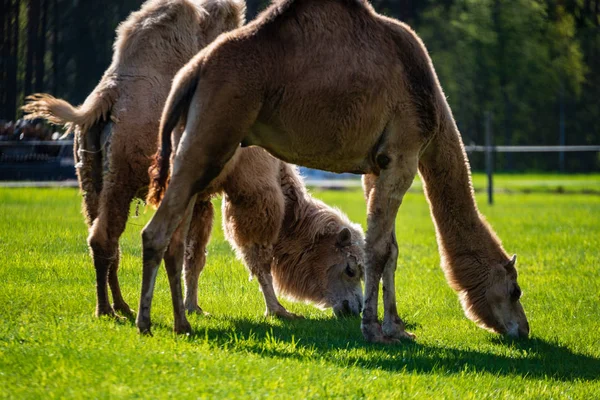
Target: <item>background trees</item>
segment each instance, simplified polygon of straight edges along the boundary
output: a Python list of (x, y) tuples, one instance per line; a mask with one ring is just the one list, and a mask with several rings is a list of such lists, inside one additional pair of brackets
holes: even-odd
[[(494, 140), (498, 144), (600, 144), (600, 0), (371, 0), (378, 11), (407, 22), (421, 35), (428, 48), (466, 143), (483, 144), (483, 113), (488, 110), (493, 113)], [(143, 0), (0, 0), (0, 119), (17, 119), (25, 95), (34, 92), (45, 91), (79, 104), (95, 85), (110, 62), (115, 28), (132, 10), (139, 8)], [(559, 169), (561, 165), (557, 154), (547, 155), (505, 155), (497, 159), (497, 167), (504, 170)], [(595, 153), (566, 155), (565, 164), (568, 171), (600, 169), (600, 161)], [(249, 19), (266, 6), (269, 1), (247, 0)], [(476, 155), (473, 164), (479, 165)]]

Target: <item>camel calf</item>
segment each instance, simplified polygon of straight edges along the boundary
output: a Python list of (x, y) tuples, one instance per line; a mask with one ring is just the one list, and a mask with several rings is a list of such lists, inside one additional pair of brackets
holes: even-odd
[[(220, 176), (196, 199), (190, 227), (187, 232), (188, 249), (199, 247), (195, 252), (196, 257), (186, 257), (184, 264), (186, 291), (184, 306), (187, 311), (203, 312), (197, 304), (198, 277), (205, 264), (204, 252), (212, 224), (212, 207), (208, 196), (223, 193), (223, 224), (225, 235), (252, 274), (259, 282), (266, 304), (266, 314), (287, 318), (297, 317), (282, 306), (277, 299), (275, 291), (293, 300), (310, 302), (324, 308), (332, 307), (336, 316), (359, 315), (363, 302), (361, 281), (364, 277), (364, 240), (361, 227), (350, 222), (344, 214), (311, 197), (307, 192), (296, 168), (273, 157), (259, 147), (239, 150)], [(175, 312), (175, 331), (185, 331), (187, 327), (184, 313), (178, 308)], [(183, 245), (176, 240), (181, 236), (175, 235), (165, 258), (166, 263), (174, 262), (176, 255), (170, 253)], [(179, 302), (174, 302), (175, 307), (180, 307)], [(173, 275), (174, 281), (181, 278)]]

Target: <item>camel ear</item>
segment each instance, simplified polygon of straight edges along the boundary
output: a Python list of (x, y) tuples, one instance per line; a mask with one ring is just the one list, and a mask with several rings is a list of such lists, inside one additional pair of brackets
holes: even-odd
[(515, 253), (513, 256), (508, 262), (505, 266), (505, 268), (514, 268), (516, 263), (517, 256)]
[(343, 228), (338, 234), (337, 239), (337, 243), (336, 243), (338, 247), (345, 247), (351, 245), (351, 233), (349, 229), (347, 228)]

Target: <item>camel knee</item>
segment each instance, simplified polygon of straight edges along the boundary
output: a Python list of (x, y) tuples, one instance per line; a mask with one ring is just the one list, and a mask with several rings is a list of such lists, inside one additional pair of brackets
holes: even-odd
[(242, 251), (244, 261), (253, 276), (270, 276), (271, 272), (271, 264), (270, 260), (273, 258), (273, 246), (271, 245), (266, 246), (262, 245), (255, 245), (244, 248)]
[(100, 258), (110, 261), (117, 257), (118, 249), (118, 239), (110, 238), (105, 230), (103, 229), (97, 224), (98, 220), (96, 221), (90, 230), (87, 241), (88, 245), (92, 252), (92, 254), (95, 259)]
[(164, 235), (159, 231), (153, 230), (150, 226), (146, 226), (142, 231), (143, 259), (145, 266), (149, 262), (154, 262), (155, 265), (158, 266), (168, 245), (168, 241)]
[(394, 269), (398, 255), (398, 246), (395, 237), (392, 233), (387, 239), (383, 238), (367, 244), (367, 259), (374, 270), (379, 273), (382, 273), (385, 268), (389, 265), (393, 265)]

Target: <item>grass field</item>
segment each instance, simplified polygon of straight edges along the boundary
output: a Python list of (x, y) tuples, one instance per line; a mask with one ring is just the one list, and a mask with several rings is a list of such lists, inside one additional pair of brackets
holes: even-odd
[[(120, 322), (92, 317), (95, 304), (94, 274), (86, 243), (86, 229), (79, 211), (79, 195), (75, 189), (4, 189), (0, 189), (0, 392), (1, 398), (212, 398), (216, 397), (337, 398), (572, 398), (591, 399), (600, 397), (600, 196), (575, 194), (497, 194), (494, 207), (486, 207), (483, 193), (477, 197), (481, 208), (511, 253), (517, 253), (524, 308), (528, 313), (532, 334), (528, 340), (509, 341), (478, 328), (463, 316), (456, 296), (446, 284), (439, 263), (433, 228), (422, 193), (408, 193), (397, 220), (400, 251), (397, 283), (399, 312), (417, 337), (417, 342), (385, 346), (364, 343), (359, 328), (359, 319), (335, 320), (330, 311), (321, 311), (309, 305), (283, 302), (291, 311), (305, 315), (305, 320), (285, 321), (263, 318), (264, 304), (256, 281), (250, 281), (242, 264), (235, 259), (217, 223), (209, 249), (209, 261), (200, 281), (200, 303), (212, 316), (189, 318), (195, 332), (192, 336), (176, 336), (171, 333), (173, 317), (165, 271), (160, 272), (153, 307), (154, 337), (139, 337), (133, 321)], [(152, 213), (142, 209), (140, 217), (133, 217), (122, 240), (121, 280), (125, 298), (136, 309), (141, 279), (141, 249), (139, 232)], [(359, 190), (342, 191), (315, 191), (315, 195), (347, 212), (352, 219), (365, 225), (364, 201)], [(583, 185), (598, 186), (596, 180)]]

